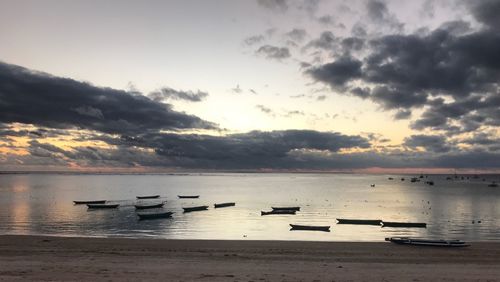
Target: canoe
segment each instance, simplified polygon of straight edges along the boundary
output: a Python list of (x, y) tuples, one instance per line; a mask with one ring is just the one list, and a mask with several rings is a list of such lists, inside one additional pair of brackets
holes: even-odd
[(393, 243), (407, 245), (424, 246), (447, 247), (465, 247), (470, 246), (470, 245), (463, 241), (459, 240), (437, 240), (423, 239), (404, 237), (392, 237), (390, 238), (385, 238), (385, 240)]
[(90, 201), (74, 201), (72, 202), (76, 205), (91, 204), (103, 204), (107, 201), (105, 200), (94, 200)]
[(380, 226), (382, 220), (363, 219), (345, 219), (337, 218), (337, 224), (346, 224), (365, 225), (375, 225)]
[(291, 230), (298, 230), (315, 231), (319, 231), (330, 232), (330, 226), (316, 226), (302, 225), (290, 224), (291, 228)]
[(189, 207), (183, 208), (183, 209), (185, 213), (189, 212), (198, 211), (207, 210), (208, 208), (208, 206), (197, 206), (193, 207)]
[(149, 219), (169, 218), (171, 218), (173, 213), (173, 212), (144, 212), (140, 213), (137, 213), (137, 216), (138, 214), (140, 220)]
[(142, 210), (140, 209), (145, 209), (160, 208), (164, 206), (164, 203), (156, 203), (154, 204), (142, 204), (134, 205), (136, 209)]
[(192, 198), (190, 199), (199, 198), (199, 195), (178, 195), (178, 198), (181, 199), (187, 199)]
[(155, 199), (160, 197), (160, 195), (152, 195), (148, 196), (136, 196), (137, 199)]
[(273, 210), (268, 212), (262, 211), (261, 212), (261, 216), (266, 215), (284, 215), (289, 214), (294, 215), (296, 214), (296, 210)]
[(296, 211), (300, 211), (300, 207), (272, 207), (272, 210), (275, 211), (283, 210)]
[(382, 221), (382, 227), (405, 227), (422, 228), (426, 228), (426, 223), (422, 223), (404, 222), (390, 222)]
[(214, 208), (221, 208), (226, 207), (235, 206), (235, 203), (233, 202), (230, 202), (226, 203), (214, 204)]
[(87, 204), (88, 208), (91, 209), (111, 209), (116, 208), (120, 205), (118, 204)]

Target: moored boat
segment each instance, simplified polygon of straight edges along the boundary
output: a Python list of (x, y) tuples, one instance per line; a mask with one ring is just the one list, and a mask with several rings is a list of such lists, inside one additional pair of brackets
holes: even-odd
[(178, 195), (178, 198), (181, 199), (190, 199), (199, 198), (199, 195)]
[(150, 195), (146, 196), (136, 196), (137, 199), (156, 199), (160, 197), (160, 195)]
[(87, 204), (88, 208), (91, 209), (111, 209), (116, 208), (120, 205), (118, 204)]
[(345, 224), (364, 225), (375, 225), (380, 226), (382, 220), (374, 219), (347, 219), (337, 218), (337, 224)]
[(488, 187), (498, 187), (498, 185), (494, 180), (492, 183), (488, 184)]
[(300, 211), (300, 207), (272, 207), (272, 210), (275, 211), (285, 210), (292, 211)]
[(296, 214), (296, 210), (273, 210), (268, 212), (262, 211), (261, 212), (261, 216), (266, 215), (294, 215)]
[(152, 204), (140, 204), (134, 205), (136, 209), (147, 209), (160, 208), (164, 206), (164, 203), (156, 203)]
[(152, 219), (167, 218), (171, 218), (173, 213), (174, 212), (140, 212), (142, 213), (137, 213), (137, 214), (141, 220), (148, 219)]
[(290, 224), (291, 228), (291, 230), (298, 230), (315, 231), (319, 231), (330, 232), (330, 226), (318, 226), (304, 225)]
[(93, 200), (89, 201), (74, 201), (72, 202), (76, 205), (91, 204), (103, 204), (107, 201), (105, 200)]
[(208, 206), (196, 206), (194, 207), (186, 207), (184, 208), (183, 206), (183, 209), (185, 213), (189, 212), (198, 211), (207, 210), (208, 208)]
[(221, 208), (226, 207), (235, 206), (235, 203), (233, 202), (226, 202), (228, 203), (224, 203), (214, 204), (214, 208)]
[(390, 222), (382, 221), (382, 227), (400, 227), (419, 228), (426, 228), (426, 223), (410, 222)]
[(430, 239), (425, 239), (405, 237), (391, 237), (389, 238), (385, 238), (385, 240), (393, 243), (407, 245), (424, 246), (447, 247), (465, 247), (470, 246), (470, 245), (463, 241), (459, 240), (446, 240), (442, 239), (438, 240)]

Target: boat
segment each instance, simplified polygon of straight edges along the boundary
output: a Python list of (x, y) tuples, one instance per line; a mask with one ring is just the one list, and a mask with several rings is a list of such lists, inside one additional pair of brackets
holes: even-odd
[(420, 179), (419, 179), (415, 177), (411, 178), (410, 181), (414, 183), (415, 182), (420, 182)]
[(140, 209), (145, 209), (160, 208), (164, 206), (164, 203), (154, 203), (152, 204), (140, 204), (134, 205), (136, 209), (142, 210)]
[(171, 218), (173, 213), (174, 212), (142, 212), (136, 214), (138, 215), (140, 220), (149, 219), (169, 218)]
[(235, 206), (235, 203), (233, 202), (226, 202), (228, 203), (224, 203), (214, 204), (214, 208), (221, 208), (226, 207)]
[(199, 195), (178, 195), (178, 198), (181, 199), (190, 199), (199, 198)]
[(385, 240), (393, 243), (407, 245), (424, 246), (447, 247), (465, 247), (470, 246), (470, 245), (463, 241), (459, 240), (449, 240), (439, 239), (441, 240), (424, 239), (405, 237), (392, 237), (390, 238), (385, 238)]
[(406, 222), (390, 222), (382, 221), (382, 227), (400, 227), (419, 228), (426, 228), (426, 223), (422, 223)]
[(337, 224), (345, 224), (364, 225), (375, 225), (380, 226), (380, 225), (382, 222), (382, 220), (362, 219), (345, 219), (337, 218)]
[(434, 182), (432, 181), (426, 181), (428, 182), (424, 182), (427, 184), (433, 186), (434, 184)]
[(137, 199), (156, 199), (160, 197), (160, 195), (151, 195), (147, 196), (136, 196)]
[(495, 182), (491, 182), (493, 183), (488, 184), (488, 187), (498, 187), (498, 184)]
[(375, 184), (372, 184), (369, 186), (374, 187), (375, 187)]
[(189, 212), (198, 211), (207, 210), (208, 208), (208, 206), (197, 206), (193, 207), (187, 207), (183, 208), (183, 209), (185, 213)]
[(266, 215), (294, 215), (296, 214), (296, 210), (273, 210), (268, 212), (262, 211), (261, 212), (261, 216)]
[(392, 177), (388, 177), (388, 180), (394, 180), (394, 178)]
[(74, 201), (72, 202), (76, 205), (91, 204), (103, 204), (107, 201), (105, 200), (93, 200), (89, 201)]
[(120, 205), (118, 204), (87, 204), (88, 208), (91, 209), (111, 209), (116, 208)]
[(275, 211), (287, 210), (288, 211), (300, 211), (300, 207), (272, 207), (272, 210)]
[(302, 225), (290, 224), (291, 228), (291, 230), (300, 230), (315, 231), (319, 231), (330, 232), (330, 226), (318, 226)]

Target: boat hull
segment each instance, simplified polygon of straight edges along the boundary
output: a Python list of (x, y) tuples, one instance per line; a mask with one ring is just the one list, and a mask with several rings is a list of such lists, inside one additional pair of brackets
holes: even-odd
[(199, 195), (185, 195), (187, 196), (178, 195), (178, 198), (181, 199), (192, 199), (199, 198)]
[(214, 208), (221, 208), (226, 207), (235, 206), (235, 203), (221, 203), (219, 204), (214, 204)]
[(337, 219), (337, 224), (343, 224), (362, 225), (373, 225), (380, 226), (382, 222), (382, 220), (378, 220), (362, 219)]
[(208, 208), (208, 206), (199, 206), (195, 207), (189, 207), (183, 208), (184, 212), (185, 213), (197, 211), (201, 211), (209, 209)]
[(330, 232), (330, 226), (316, 226), (302, 225), (290, 224), (291, 228), (291, 230), (296, 230), (313, 231), (317, 231)]
[(300, 211), (300, 207), (271, 207), (273, 211), (288, 210), (296, 211)]
[(76, 205), (91, 204), (105, 204), (106, 200), (94, 200), (92, 201), (74, 201), (72, 202)]
[(459, 240), (435, 240), (423, 239), (404, 237), (392, 237), (390, 238), (385, 238), (385, 240), (396, 244), (407, 245), (421, 246), (444, 247), (465, 247), (470, 246), (470, 245), (463, 241)]
[(111, 209), (118, 208), (119, 204), (87, 204), (88, 208), (91, 209)]
[(261, 211), (261, 216), (268, 215), (295, 215), (296, 213), (296, 211), (294, 210), (272, 210), (274, 211), (264, 212), (266, 211)]
[(382, 227), (393, 227), (412, 228), (426, 228), (426, 223), (422, 223), (404, 222), (388, 222), (382, 221)]
[(173, 213), (174, 212), (163, 212), (159, 213), (137, 213), (137, 216), (138, 214), (140, 220), (155, 219), (167, 218), (171, 218)]
[(160, 203), (158, 204), (142, 205), (134, 205), (137, 210), (150, 209), (156, 208), (160, 208), (164, 206), (164, 203)]
[(137, 199), (155, 199), (160, 198), (160, 195), (153, 195), (149, 196), (136, 196)]

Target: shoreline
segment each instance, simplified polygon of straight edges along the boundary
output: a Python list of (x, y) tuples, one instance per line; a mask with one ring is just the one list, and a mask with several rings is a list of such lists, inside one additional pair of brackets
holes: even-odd
[(498, 281), (500, 274), (500, 242), (473, 242), (470, 247), (460, 248), (447, 248), (403, 246), (385, 242), (333, 242), (234, 240), (190, 240), (150, 238), (146, 239), (117, 238), (72, 237), (18, 235), (0, 235), (0, 280), (19, 281), (34, 280), (85, 280), (108, 281), (136, 280), (149, 281), (157, 280), (180, 281), (198, 280), (203, 281), (343, 281), (347, 280), (358, 281), (406, 281), (410, 280), (429, 281)]

